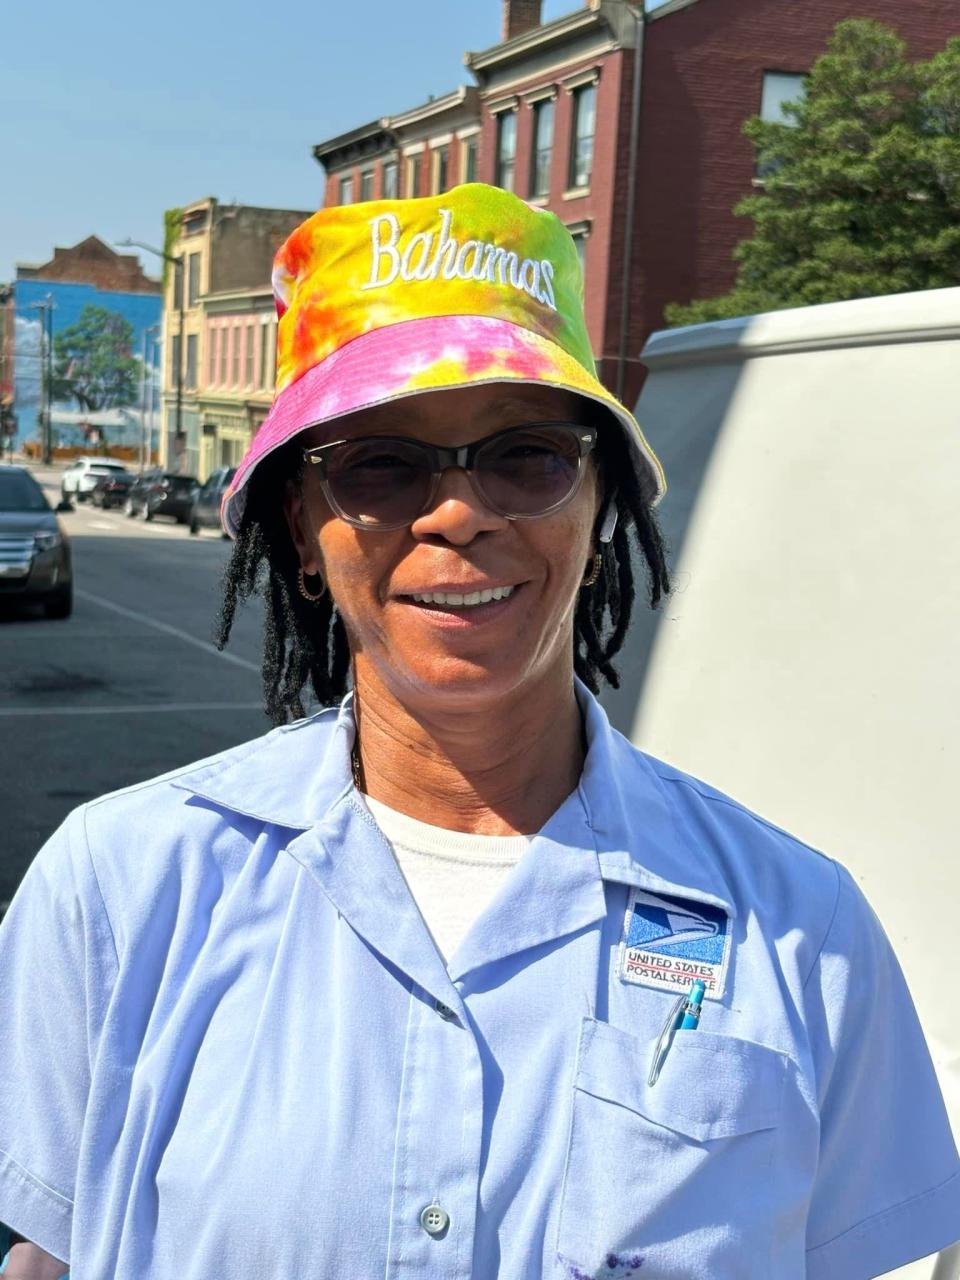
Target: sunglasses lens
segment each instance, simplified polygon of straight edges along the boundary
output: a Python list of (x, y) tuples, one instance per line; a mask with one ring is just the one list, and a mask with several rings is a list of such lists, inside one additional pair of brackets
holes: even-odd
[(532, 517), (549, 512), (570, 496), (580, 480), (581, 458), (576, 429), (531, 427), (512, 430), (494, 438), (476, 455), (474, 471), (476, 480), (487, 500), (507, 516)]
[(400, 525), (413, 522), (428, 498), (431, 485), (431, 459), (413, 443), (384, 439), (368, 438), (346, 444), (334, 451), (327, 468), (326, 478), (333, 501), (347, 519), (361, 526)]

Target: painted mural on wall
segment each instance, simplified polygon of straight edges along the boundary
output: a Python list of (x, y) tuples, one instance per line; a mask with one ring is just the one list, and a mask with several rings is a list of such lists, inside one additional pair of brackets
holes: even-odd
[(138, 447), (145, 427), (159, 428), (159, 343), (162, 303), (159, 295), (110, 292), (85, 284), (27, 279), (14, 283), (15, 326), (14, 345), (14, 402), (18, 443), (40, 439), (39, 416), (42, 403), (42, 366), (47, 357), (47, 323), (52, 329), (52, 407), (51, 418), (53, 445), (73, 447), (98, 444)]

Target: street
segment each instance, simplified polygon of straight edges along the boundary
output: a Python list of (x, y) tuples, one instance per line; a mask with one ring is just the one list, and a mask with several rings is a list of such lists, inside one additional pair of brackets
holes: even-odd
[[(259, 612), (254, 606), (239, 614), (229, 650), (218, 654), (211, 639), (219, 601), (219, 580), (232, 545), (210, 530), (192, 538), (186, 528), (159, 517), (147, 525), (127, 518), (120, 509), (102, 512), (85, 504), (59, 518), (73, 546), (75, 597), (73, 616), (65, 621), (47, 620), (37, 611), (3, 609), (0, 625), (0, 914), (37, 850), (72, 808), (91, 798), (141, 781), (265, 732), (269, 725), (260, 707)], [(59, 471), (34, 469), (53, 506), (59, 500)]]

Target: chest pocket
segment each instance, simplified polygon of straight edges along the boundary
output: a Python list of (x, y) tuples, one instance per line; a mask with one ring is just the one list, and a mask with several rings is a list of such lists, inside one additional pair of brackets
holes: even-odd
[(655, 1086), (647, 1083), (656, 1040), (636, 1037), (594, 1019), (583, 1019), (558, 1234), (558, 1276), (629, 1275), (642, 1262), (642, 1280), (724, 1275), (725, 1280), (769, 1280), (770, 1232), (776, 1192), (770, 1179), (790, 1060), (785, 1054), (762, 1044), (699, 1030), (677, 1033)]

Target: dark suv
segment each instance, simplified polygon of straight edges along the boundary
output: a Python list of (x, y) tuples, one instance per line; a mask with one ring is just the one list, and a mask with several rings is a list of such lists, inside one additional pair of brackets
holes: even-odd
[(126, 498), (123, 508), (129, 517), (139, 516), (146, 521), (150, 521), (157, 515), (171, 515), (181, 524), (187, 523), (195, 494), (199, 486), (195, 477), (158, 470), (147, 471), (134, 482)]
[[(214, 471), (195, 495), (190, 516), (190, 533), (196, 535), (203, 527), (222, 529), (220, 511), (222, 499), (236, 472), (235, 466)], [(223, 532), (224, 537), (230, 536)]]

